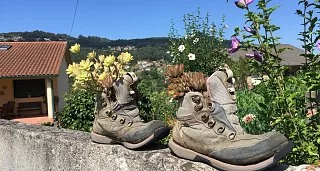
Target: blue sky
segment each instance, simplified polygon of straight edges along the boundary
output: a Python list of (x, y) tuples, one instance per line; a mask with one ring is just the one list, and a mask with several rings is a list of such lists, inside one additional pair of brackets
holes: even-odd
[[(80, 34), (86, 36), (90, 35), (104, 37), (111, 39), (125, 39), (168, 36), (169, 31), (172, 21), (176, 24), (176, 28), (183, 34), (183, 15), (188, 13), (195, 12), (199, 8), (204, 16), (207, 12), (211, 15), (210, 19), (217, 24), (221, 23), (221, 16), (226, 15), (226, 22), (229, 27), (225, 36), (229, 38), (233, 32), (233, 28), (237, 26), (243, 26), (244, 23), (243, 10), (236, 8), (232, 0), (226, 3), (226, 0), (79, 0), (78, 8), (72, 33), (71, 35), (76, 37)], [(0, 7), (1, 14), (0, 17), (0, 32), (26, 31), (41, 30), (56, 33), (70, 33), (76, 0), (1, 0)], [(275, 34), (283, 38), (280, 42), (300, 46), (301, 43), (297, 40), (299, 31), (302, 30), (301, 19), (294, 14), (298, 7), (297, 2), (289, 3), (282, 0), (273, 0), (272, 4), (281, 6), (274, 15), (272, 22), (280, 26), (282, 29)], [(256, 5), (256, 1), (251, 5)]]

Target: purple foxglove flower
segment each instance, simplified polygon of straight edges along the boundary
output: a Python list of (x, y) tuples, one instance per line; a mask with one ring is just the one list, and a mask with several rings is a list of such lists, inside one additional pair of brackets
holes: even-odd
[(249, 4), (250, 5), (254, 0), (240, 0), (235, 2), (236, 6), (242, 9), (247, 8)]
[(251, 28), (252, 27), (244, 27), (245, 30), (250, 33), (254, 35), (256, 35), (257, 34), (256, 30)]
[(316, 46), (320, 51), (320, 39), (319, 39), (316, 44)]
[(239, 47), (240, 42), (238, 38), (234, 36), (233, 36), (231, 40), (231, 48), (228, 49), (229, 54), (230, 53), (234, 53), (239, 50), (240, 46)]
[(255, 50), (254, 49), (253, 54), (246, 54), (245, 56), (249, 58), (252, 58), (261, 63), (263, 62), (263, 53)]

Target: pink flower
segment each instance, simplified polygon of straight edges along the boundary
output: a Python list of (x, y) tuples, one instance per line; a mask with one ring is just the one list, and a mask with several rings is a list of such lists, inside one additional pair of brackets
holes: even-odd
[(240, 0), (235, 2), (236, 6), (242, 9), (247, 8), (249, 4), (250, 5), (254, 0)]
[(249, 58), (252, 58), (261, 63), (263, 62), (263, 53), (258, 51), (254, 50), (254, 53), (252, 54), (246, 54), (245, 56)]
[(248, 123), (249, 123), (255, 120), (256, 116), (252, 114), (248, 114), (242, 118), (242, 121), (247, 124)]
[(239, 50), (240, 48), (240, 42), (238, 38), (234, 36), (233, 36), (231, 40), (231, 48), (228, 49), (229, 54), (230, 53), (233, 53)]
[(251, 28), (252, 27), (244, 27), (245, 30), (250, 33), (254, 35), (258, 34), (257, 33), (257, 31), (256, 30)]
[(309, 118), (317, 114), (317, 109), (311, 109), (313, 110), (309, 109), (308, 110), (308, 111), (306, 115), (307, 115), (307, 118)]

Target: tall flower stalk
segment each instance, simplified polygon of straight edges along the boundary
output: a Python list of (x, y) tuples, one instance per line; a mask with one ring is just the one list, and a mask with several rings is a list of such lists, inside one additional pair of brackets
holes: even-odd
[[(247, 49), (252, 49), (254, 53), (252, 54), (248, 54), (245, 56), (256, 60), (253, 63), (254, 68), (259, 68), (260, 74), (268, 74), (270, 80), (270, 85), (277, 95), (282, 97), (283, 101), (277, 101), (277, 106), (287, 106), (284, 108), (278, 108), (281, 109), (280, 113), (287, 113), (291, 114), (291, 111), (285, 98), (284, 89), (285, 89), (284, 74), (286, 67), (281, 65), (281, 61), (280, 54), (286, 49), (278, 47), (280, 38), (275, 36), (274, 33), (281, 28), (275, 25), (270, 23), (270, 17), (273, 13), (279, 6), (268, 7), (270, 0), (259, 0), (257, 4), (257, 12), (253, 12), (250, 7), (253, 1), (244, 0), (236, 2), (236, 6), (246, 11), (245, 17), (247, 22), (246, 23), (250, 25), (243, 28), (248, 34), (243, 34), (243, 39), (241, 43), (241, 47)], [(241, 32), (239, 28), (236, 28), (234, 36), (239, 36)], [(259, 67), (257, 62), (262, 63)]]

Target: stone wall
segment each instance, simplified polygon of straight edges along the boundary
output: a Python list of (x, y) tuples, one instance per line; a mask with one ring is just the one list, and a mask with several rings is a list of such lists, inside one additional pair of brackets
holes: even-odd
[[(118, 145), (104, 145), (91, 142), (89, 134), (84, 132), (60, 129), (38, 125), (29, 125), (0, 119), (0, 171), (14, 170), (21, 171), (51, 171), (49, 170), (58, 171), (62, 170), (69, 171), (76, 170), (87, 171), (96, 171), (100, 170), (107, 171), (192, 171), (215, 171), (212, 167), (202, 163), (193, 162), (178, 158), (171, 154), (168, 148), (160, 145), (151, 147), (148, 149), (137, 151), (132, 151)], [(280, 165), (271, 170), (296, 170)]]

